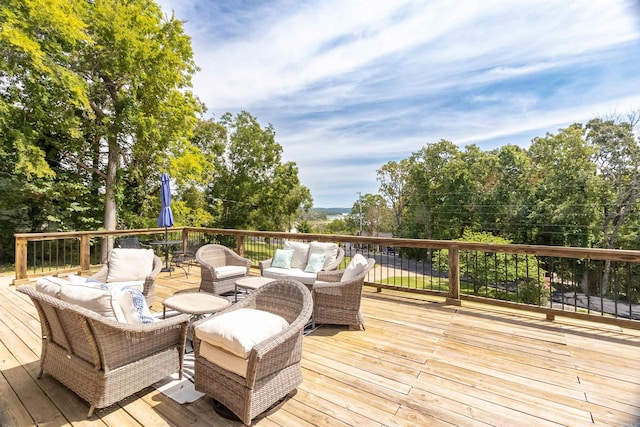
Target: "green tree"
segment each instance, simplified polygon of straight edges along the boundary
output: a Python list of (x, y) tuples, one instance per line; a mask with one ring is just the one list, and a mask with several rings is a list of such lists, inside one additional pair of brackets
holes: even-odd
[(385, 199), (379, 194), (365, 194), (357, 201), (354, 204), (350, 215), (351, 219), (350, 221), (359, 225), (361, 220), (363, 234), (369, 236), (379, 236), (380, 233), (387, 232), (391, 232), (392, 228), (392, 213), (386, 203)]
[(402, 222), (408, 201), (408, 197), (407, 193), (408, 189), (409, 161), (408, 159), (404, 159), (399, 162), (393, 161), (389, 162), (381, 167), (377, 172), (377, 179), (380, 184), (379, 190), (380, 194), (391, 208), (393, 215), (393, 219), (392, 232), (394, 236), (399, 236), (399, 231), (402, 227)]
[(594, 233), (600, 216), (597, 200), (596, 169), (591, 159), (595, 152), (593, 148), (587, 145), (583, 137), (584, 130), (581, 125), (577, 124), (561, 130), (558, 134), (549, 134), (545, 137), (539, 137), (534, 139), (528, 151), (532, 164), (533, 205), (530, 216), (533, 232), (532, 240), (537, 244), (588, 247), (592, 247), (596, 237)]
[(483, 201), (483, 222), (480, 231), (487, 231), (518, 243), (528, 243), (530, 226), (528, 219), (532, 202), (531, 163), (526, 149), (513, 145), (505, 145), (495, 150), (491, 153), (494, 159), (494, 164), (489, 181), (485, 187)]
[[(59, 206), (72, 206), (72, 198), (89, 193), (93, 197), (79, 198), (77, 210), (87, 210), (86, 202), (94, 207), (99, 196), (104, 208), (103, 223), (105, 229), (116, 229), (118, 210), (134, 209), (143, 217), (152, 210), (148, 195), (158, 188), (158, 175), (169, 166), (169, 158), (188, 150), (189, 138), (200, 106), (189, 90), (195, 66), (189, 37), (184, 34), (181, 21), (164, 17), (158, 5), (149, 0), (48, 1), (30, 0), (22, 1), (10, 0), (0, 10), (0, 49), (3, 53), (1, 94), (0, 121), (15, 131), (2, 137), (2, 146), (19, 153), (10, 162), (26, 180), (47, 179), (61, 192), (62, 200), (55, 200)], [(67, 193), (71, 181), (79, 186), (75, 192)], [(127, 197), (132, 204), (117, 203)], [(44, 218), (55, 220), (55, 216), (45, 213)]]
[(255, 117), (244, 111), (234, 117), (229, 113), (224, 114), (219, 122), (226, 130), (224, 137), (224, 154), (216, 158), (215, 166), (215, 176), (209, 191), (210, 199), (215, 207), (220, 226), (227, 228), (284, 231), (290, 229), (294, 222), (300, 209), (307, 212), (313, 204), (309, 189), (301, 185), (298, 178), (298, 169), (294, 162), (281, 162), (282, 148), (275, 140), (275, 132), (271, 124), (263, 129)]

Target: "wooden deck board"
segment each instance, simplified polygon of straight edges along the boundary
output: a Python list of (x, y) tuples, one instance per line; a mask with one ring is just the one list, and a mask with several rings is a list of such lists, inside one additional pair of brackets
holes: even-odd
[[(372, 288), (364, 288), (362, 305), (366, 324), (364, 332), (324, 325), (303, 339), (303, 381), (297, 393), (277, 411), (257, 421), (257, 426), (453, 426), (522, 425), (557, 426), (561, 425), (640, 426), (640, 333), (616, 327), (566, 319), (547, 322), (542, 315), (528, 314), (466, 302), (461, 306), (446, 305), (441, 298), (385, 290), (379, 294)], [(36, 311), (29, 300), (9, 285), (0, 288), (0, 425), (8, 427), (39, 424), (62, 426), (72, 425), (209, 426), (237, 426), (241, 423), (220, 418), (213, 410), (210, 398), (204, 397), (191, 404), (180, 405), (151, 387), (145, 389), (111, 407), (99, 410), (87, 421), (88, 404), (47, 375), (39, 380), (40, 327)], [(192, 268), (188, 280), (182, 271), (161, 274), (157, 281), (154, 311), (162, 310), (161, 301), (179, 290), (197, 290), (199, 281), (198, 268)]]

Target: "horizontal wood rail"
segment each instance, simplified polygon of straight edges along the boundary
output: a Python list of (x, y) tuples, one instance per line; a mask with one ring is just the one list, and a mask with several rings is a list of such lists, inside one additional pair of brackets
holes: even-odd
[[(631, 301), (615, 306), (615, 314), (605, 312), (604, 305), (610, 301), (603, 296), (586, 294), (587, 305), (584, 309), (577, 305), (577, 296), (573, 305), (551, 301), (548, 305), (516, 302), (485, 295), (509, 293), (514, 284), (505, 279), (501, 284), (491, 282), (476, 286), (481, 292), (470, 292), (461, 288), (461, 282), (469, 283), (468, 273), (460, 270), (463, 254), (476, 253), (476, 263), (486, 262), (487, 257), (496, 257), (496, 265), (506, 264), (507, 256), (514, 256), (517, 262), (524, 264), (530, 256), (545, 260), (549, 264), (564, 262), (575, 270), (572, 276), (565, 265), (562, 275), (571, 279), (554, 279), (553, 287), (557, 294), (558, 283), (578, 295), (576, 290), (584, 279), (575, 272), (586, 264), (593, 261), (602, 265), (621, 264), (617, 271), (630, 271), (624, 281), (626, 287), (620, 291), (628, 297), (640, 294), (640, 284), (632, 283), (634, 278), (640, 276), (640, 251), (510, 244), (489, 244), (472, 242), (374, 237), (242, 230), (192, 227), (173, 227), (168, 230), (175, 240), (179, 234), (185, 250), (193, 240), (208, 241), (226, 239), (225, 244), (235, 246), (236, 252), (243, 256), (248, 252), (253, 254), (252, 262), (257, 266), (259, 250), (265, 250), (263, 257), (267, 258), (283, 240), (335, 242), (354, 251), (377, 257), (377, 269), (373, 270), (365, 284), (381, 291), (386, 288), (444, 296), (449, 304), (459, 304), (466, 300), (543, 313), (551, 320), (556, 316), (571, 317), (640, 328), (640, 321), (634, 320), (636, 307)], [(143, 236), (152, 240), (165, 235), (165, 228), (47, 233), (15, 233), (15, 284), (24, 283), (37, 276), (88, 272), (92, 267), (92, 260), (98, 259), (100, 244), (106, 239), (112, 240), (120, 236)], [(70, 253), (71, 262), (64, 261), (52, 268), (54, 258), (59, 256), (61, 248)], [(431, 275), (431, 283), (445, 283), (431, 286), (406, 286), (427, 276)], [(424, 255), (426, 261), (413, 259), (402, 254), (412, 250)], [(438, 267), (430, 256), (443, 250), (447, 250), (447, 257), (438, 261)], [(51, 247), (45, 250), (28, 248), (36, 242), (50, 242)], [(398, 248), (401, 254), (392, 251), (385, 254), (385, 249)], [(527, 268), (527, 278), (536, 277), (536, 273), (531, 273)], [(73, 242), (69, 246), (52, 242)], [(29, 271), (29, 261), (37, 267)], [(400, 286), (390, 281), (389, 277), (400, 282)], [(601, 305), (600, 310), (588, 304)], [(552, 276), (560, 276), (554, 269)], [(496, 271), (496, 277), (501, 275), (502, 271)], [(30, 254), (30, 250), (42, 253)], [(351, 257), (348, 251), (346, 261)], [(385, 268), (392, 272), (385, 274)]]

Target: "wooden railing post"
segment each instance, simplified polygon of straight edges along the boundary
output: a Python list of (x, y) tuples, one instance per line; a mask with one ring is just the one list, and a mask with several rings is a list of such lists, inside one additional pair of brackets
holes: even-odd
[(182, 249), (183, 253), (186, 253), (188, 247), (188, 243), (189, 233), (188, 229), (184, 228), (182, 231)]
[(82, 272), (88, 272), (90, 269), (90, 235), (82, 235), (80, 238), (80, 267)]
[(461, 305), (460, 296), (460, 274), (459, 251), (458, 246), (453, 246), (449, 248), (448, 255), (448, 264), (449, 294), (447, 298), (447, 304)]
[(236, 237), (236, 248), (238, 255), (243, 256), (244, 256), (244, 236), (239, 234), (237, 234)]
[(27, 279), (27, 240), (24, 238), (16, 237), (15, 246), (15, 266), (16, 280), (20, 280)]

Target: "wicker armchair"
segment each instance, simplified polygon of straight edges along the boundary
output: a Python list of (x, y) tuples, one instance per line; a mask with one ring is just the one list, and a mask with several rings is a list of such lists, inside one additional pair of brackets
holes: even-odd
[[(156, 277), (160, 272), (162, 268), (162, 260), (158, 257), (154, 255), (153, 258), (152, 271), (144, 280), (144, 288), (142, 293), (147, 301), (148, 306), (151, 307), (154, 302), (155, 280)], [(110, 263), (108, 262), (102, 266), (101, 269), (90, 277), (104, 283), (108, 283)], [(124, 248), (124, 250), (140, 250), (138, 249)]]
[[(223, 404), (248, 426), (253, 419), (295, 390), (302, 381), (301, 360), (303, 332), (312, 312), (311, 294), (301, 282), (281, 279), (269, 283), (252, 292), (243, 300), (217, 313), (194, 324), (196, 331), (194, 340), (195, 362), (195, 388)], [(209, 320), (241, 308), (251, 308), (276, 314), (284, 318), (289, 324), (285, 329), (253, 346), (248, 355), (246, 376), (241, 376), (214, 363), (202, 356), (201, 351), (202, 342), (198, 335), (198, 326)]]
[(251, 267), (252, 261), (240, 256), (230, 249), (224, 246), (215, 244), (207, 244), (198, 249), (196, 253), (196, 259), (201, 267), (201, 276), (200, 291), (211, 293), (218, 295), (236, 290), (234, 284), (237, 279), (247, 275)]
[(46, 372), (90, 404), (88, 417), (92, 416), (95, 409), (109, 406), (176, 372), (182, 373), (186, 334), (189, 316), (182, 315), (148, 324), (132, 324), (120, 323), (103, 317), (93, 312), (39, 292), (29, 286), (21, 286), (16, 289), (29, 296), (36, 308), (40, 318), (42, 333), (42, 342), (39, 378)]
[(366, 267), (355, 277), (343, 282), (341, 280), (345, 270), (329, 271), (322, 271), (318, 273), (318, 282), (314, 283), (312, 292), (313, 304), (313, 324), (332, 324), (347, 325), (358, 328), (365, 328), (363, 316), (360, 309), (363, 283), (368, 273), (375, 264), (374, 258), (368, 258)]

